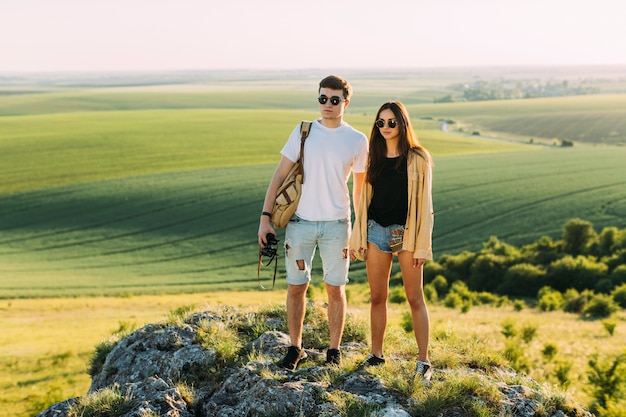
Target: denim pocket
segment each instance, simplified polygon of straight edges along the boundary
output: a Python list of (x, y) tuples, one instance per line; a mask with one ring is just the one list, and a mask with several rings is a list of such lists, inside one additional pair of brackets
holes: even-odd
[(390, 237), (389, 244), (392, 252), (399, 252), (402, 248), (404, 231), (405, 227), (403, 226), (398, 226), (390, 229)]

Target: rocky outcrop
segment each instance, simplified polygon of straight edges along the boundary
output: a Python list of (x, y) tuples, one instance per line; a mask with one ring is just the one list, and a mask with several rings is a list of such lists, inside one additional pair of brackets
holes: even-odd
[[(497, 396), (497, 415), (526, 417), (535, 416), (593, 416), (578, 406), (559, 406), (558, 401), (550, 401), (538, 383), (511, 370), (497, 369), (483, 370), (466, 368), (438, 370), (430, 385), (404, 388), (391, 385), (375, 372), (358, 370), (355, 364), (364, 357), (367, 347), (363, 342), (351, 342), (342, 346), (344, 363), (341, 367), (324, 365), (323, 349), (307, 351), (310, 359), (296, 372), (285, 371), (275, 364), (282, 356), (289, 344), (288, 336), (280, 330), (285, 324), (278, 318), (263, 318), (263, 326), (277, 329), (250, 335), (251, 340), (244, 339), (232, 355), (224, 351), (228, 346), (220, 345), (224, 336), (216, 330), (232, 324), (220, 311), (192, 313), (178, 322), (146, 325), (123, 338), (108, 351), (103, 362), (94, 367), (92, 383), (87, 395), (55, 404), (41, 413), (37, 417), (58, 417), (88, 415), (132, 417), (162, 416), (179, 417), (217, 416), (222, 417), (284, 416), (387, 416), (402, 417), (422, 415), (455, 416), (477, 415), (467, 409), (466, 404), (488, 404), (493, 409), (494, 395)], [(448, 380), (473, 377), (482, 389), (464, 393), (469, 398), (459, 398), (454, 402), (443, 402), (434, 410), (419, 400), (440, 389)], [(490, 398), (481, 398), (481, 391), (490, 392)], [(228, 316), (239, 313), (230, 309)], [(235, 333), (247, 333), (234, 328)]]

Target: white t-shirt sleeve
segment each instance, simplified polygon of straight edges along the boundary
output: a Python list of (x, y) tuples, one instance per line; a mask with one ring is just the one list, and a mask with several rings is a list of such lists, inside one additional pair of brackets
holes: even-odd
[(358, 144), (357, 151), (352, 169), (353, 172), (358, 173), (362, 173), (366, 171), (368, 160), (368, 152), (369, 150), (368, 141), (364, 134), (362, 140)]

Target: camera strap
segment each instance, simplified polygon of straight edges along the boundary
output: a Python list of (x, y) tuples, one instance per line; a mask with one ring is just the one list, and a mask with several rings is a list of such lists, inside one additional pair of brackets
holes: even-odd
[[(258, 267), (257, 269), (259, 286), (264, 290), (271, 290), (274, 288), (276, 277), (277, 271), (278, 257), (277, 253), (270, 257), (268, 262), (265, 265), (263, 262), (263, 256), (260, 248), (259, 253)], [(273, 261), (274, 263), (274, 268), (273, 279), (271, 288), (267, 288), (262, 285), (260, 275), (261, 266), (265, 267), (270, 266)]]

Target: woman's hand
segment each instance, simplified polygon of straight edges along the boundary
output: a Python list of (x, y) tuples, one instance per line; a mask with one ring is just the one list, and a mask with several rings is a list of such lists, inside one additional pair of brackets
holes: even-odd
[(416, 269), (421, 269), (426, 262), (427, 260), (423, 258), (414, 258), (413, 261), (413, 268)]

